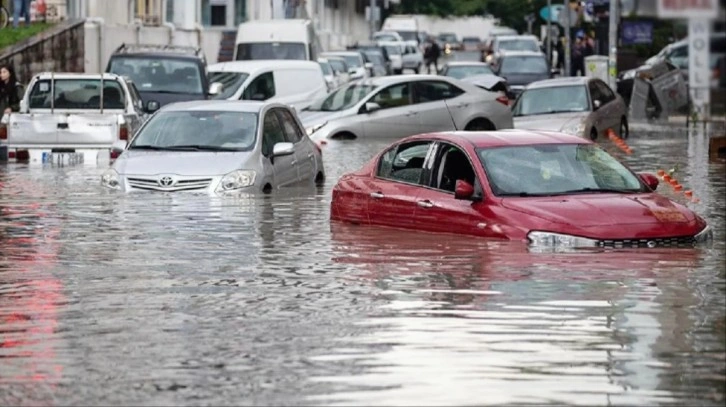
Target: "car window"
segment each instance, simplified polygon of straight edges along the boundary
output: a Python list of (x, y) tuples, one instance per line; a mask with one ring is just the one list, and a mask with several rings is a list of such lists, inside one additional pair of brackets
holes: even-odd
[(411, 104), (409, 88), (409, 83), (405, 83), (401, 84), (393, 85), (379, 91), (370, 101), (379, 104), (382, 109), (405, 106)]
[(423, 103), (447, 99), (456, 97), (465, 92), (452, 84), (440, 81), (421, 81), (414, 84), (416, 91), (416, 96), (415, 103)]
[(456, 180), (463, 180), (467, 182), (471, 185), (475, 184), (476, 178), (474, 170), (467, 154), (458, 147), (447, 143), (443, 143), (440, 149), (433, 167), (432, 187), (441, 190), (454, 193), (455, 189)]
[(397, 146), (392, 148), (382, 155), (377, 170), (377, 176), (381, 178), (397, 181), (415, 184), (423, 184), (424, 165), (428, 153), (432, 143), (429, 141), (418, 141)]
[(124, 91), (120, 83), (115, 80), (106, 80), (81, 78), (77, 79), (42, 79), (35, 82), (29, 94), (29, 109), (101, 109), (101, 99), (103, 96), (103, 108), (108, 109), (124, 109), (126, 104)]
[(589, 82), (588, 86), (590, 93), (590, 97), (593, 102), (597, 100), (601, 101), (601, 103), (604, 102), (604, 95), (601, 94), (600, 88), (595, 85), (595, 82)]
[(243, 100), (258, 100), (263, 101), (275, 96), (275, 84), (272, 72), (268, 72), (260, 75), (251, 82), (244, 91), (241, 98)]
[(129, 94), (133, 104), (136, 108), (143, 107), (143, 104), (142, 99), (134, 83), (130, 79), (126, 81), (126, 83), (128, 88)]
[(113, 56), (108, 72), (130, 77), (142, 92), (162, 92), (192, 94), (204, 94), (204, 86), (202, 79), (204, 75), (203, 67), (198, 60), (191, 60), (175, 58), (151, 57), (137, 57)]
[(265, 115), (263, 123), (262, 146), (262, 155), (269, 156), (272, 154), (274, 145), (282, 142), (286, 142), (284, 130), (278, 118), (277, 114), (275, 114), (274, 110), (270, 110)]
[(615, 95), (611, 89), (608, 85), (601, 81), (597, 80), (595, 83), (603, 99), (602, 98), (602, 103), (607, 103), (611, 101), (615, 100)]
[(296, 143), (300, 141), (302, 137), (302, 133), (296, 121), (290, 112), (286, 110), (280, 109), (276, 109), (280, 121), (284, 130), (285, 138), (287, 142)]

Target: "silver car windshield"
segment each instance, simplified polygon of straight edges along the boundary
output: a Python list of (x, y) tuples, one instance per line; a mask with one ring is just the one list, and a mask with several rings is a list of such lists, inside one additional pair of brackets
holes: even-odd
[(572, 86), (565, 86), (551, 87), (527, 89), (521, 94), (512, 110), (513, 116), (522, 116), (548, 114), (568, 112), (579, 112), (590, 111), (590, 105), (585, 85), (574, 85)]
[(244, 151), (251, 150), (254, 146), (256, 138), (257, 122), (257, 114), (248, 112), (212, 111), (162, 111), (153, 116), (134, 139), (128, 149), (200, 151)]
[(618, 161), (598, 146), (590, 144), (549, 144), (477, 149), (478, 155), (484, 167), (493, 193), (498, 196), (540, 196), (563, 195), (582, 193), (631, 193), (644, 191), (642, 185), (635, 175)]
[(113, 57), (109, 72), (130, 77), (140, 92), (151, 92), (193, 94), (203, 94), (201, 65), (194, 61), (171, 58), (166, 59), (133, 57)]
[(499, 50), (506, 51), (530, 51), (539, 52), (540, 50), (538, 45), (535, 41), (531, 40), (525, 40), (518, 39), (514, 40), (499, 40)]
[(218, 82), (222, 84), (223, 88), (222, 92), (214, 96), (213, 99), (225, 100), (234, 96), (240, 87), (250, 75), (248, 73), (240, 72), (211, 72), (208, 74), (210, 83)]
[(312, 111), (323, 111), (332, 112), (345, 110), (354, 106), (371, 93), (376, 87), (370, 84), (352, 83), (338, 89), (312, 104), (307, 110)]

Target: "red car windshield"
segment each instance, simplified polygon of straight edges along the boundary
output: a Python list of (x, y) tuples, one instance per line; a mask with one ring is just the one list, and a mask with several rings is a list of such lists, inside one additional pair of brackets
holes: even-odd
[(645, 192), (643, 185), (633, 173), (613, 157), (596, 145), (586, 144), (550, 144), (546, 145), (530, 145), (479, 149), (477, 152), (486, 172), (490, 186), (496, 196), (545, 196), (584, 193), (614, 192), (623, 193)]

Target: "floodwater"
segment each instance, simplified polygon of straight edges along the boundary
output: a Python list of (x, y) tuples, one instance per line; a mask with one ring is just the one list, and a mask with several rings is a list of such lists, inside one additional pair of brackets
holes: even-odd
[[(126, 195), (104, 191), (98, 183), (103, 168), (0, 166), (0, 405), (477, 405), (494, 404), (663, 405), (723, 405), (726, 392), (726, 273), (724, 269), (726, 165), (707, 162), (707, 140), (684, 131), (634, 133), (629, 140), (635, 154), (623, 157), (607, 140), (602, 144), (640, 171), (677, 168), (676, 176), (701, 202), (689, 204), (715, 227), (715, 241), (711, 248), (546, 254), (531, 252), (523, 245), (328, 223), (330, 190), (340, 174), (357, 168), (389, 142), (379, 141), (331, 142), (323, 148), (328, 180), (324, 189), (281, 192), (259, 198), (229, 199), (155, 193)], [(665, 185), (661, 192), (683, 201)]]

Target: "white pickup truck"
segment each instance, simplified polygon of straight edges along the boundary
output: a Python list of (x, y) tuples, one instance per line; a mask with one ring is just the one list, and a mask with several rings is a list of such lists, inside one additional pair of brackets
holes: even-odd
[[(32, 78), (20, 103), (20, 111), (4, 115), (0, 121), (0, 161), (25, 162), (32, 164), (54, 163), (61, 164), (94, 164), (110, 161), (113, 144), (130, 138), (148, 116), (135, 85), (127, 78), (113, 74), (41, 73)], [(151, 112), (159, 107), (153, 105), (146, 108)]]

